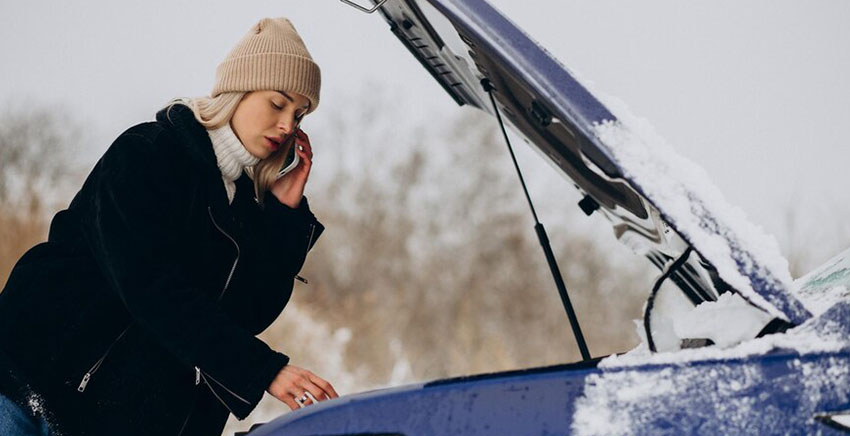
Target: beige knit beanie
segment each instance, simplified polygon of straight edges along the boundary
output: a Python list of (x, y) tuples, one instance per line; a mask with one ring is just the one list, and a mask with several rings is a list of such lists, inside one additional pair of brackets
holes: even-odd
[(288, 19), (282, 18), (264, 18), (252, 27), (216, 69), (216, 81), (211, 95), (214, 97), (224, 92), (235, 91), (277, 90), (294, 92), (305, 96), (311, 103), (309, 113), (318, 107), (321, 82), (320, 71), (294, 27)]

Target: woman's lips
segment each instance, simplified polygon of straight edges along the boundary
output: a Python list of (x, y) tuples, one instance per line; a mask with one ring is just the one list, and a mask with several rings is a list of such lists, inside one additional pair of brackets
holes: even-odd
[(269, 147), (272, 151), (276, 151), (280, 146), (280, 144), (274, 141), (267, 137), (265, 137), (266, 142), (268, 149)]

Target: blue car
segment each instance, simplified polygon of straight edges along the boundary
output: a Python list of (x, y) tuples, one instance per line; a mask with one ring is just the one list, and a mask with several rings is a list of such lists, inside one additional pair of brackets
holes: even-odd
[[(757, 435), (850, 434), (850, 249), (794, 282), (774, 241), (727, 204), (700, 170), (674, 151), (614, 100), (605, 101), (484, 0), (380, 0), (370, 9), (342, 0), (365, 11), (382, 14), (392, 32), (456, 103), (482, 109), (528, 142), (540, 156), (571, 181), (584, 198), (578, 205), (587, 214), (611, 222), (615, 236), (634, 252), (649, 259), (661, 272), (645, 305), (642, 345), (627, 353), (599, 358), (590, 357), (542, 224), (535, 225), (559, 293), (584, 359), (577, 363), (448, 379), (352, 395), (316, 404), (255, 427), (250, 436), (389, 435)], [(655, 304), (662, 286), (673, 287), (688, 304), (689, 310), (664, 315)]]

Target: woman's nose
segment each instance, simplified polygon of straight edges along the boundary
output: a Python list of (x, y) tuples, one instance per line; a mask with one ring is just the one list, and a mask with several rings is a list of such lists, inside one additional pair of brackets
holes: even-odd
[(281, 118), (278, 122), (278, 128), (285, 134), (290, 134), (292, 130), (292, 126), (294, 125), (294, 120), (289, 117), (283, 117), (285, 118)]

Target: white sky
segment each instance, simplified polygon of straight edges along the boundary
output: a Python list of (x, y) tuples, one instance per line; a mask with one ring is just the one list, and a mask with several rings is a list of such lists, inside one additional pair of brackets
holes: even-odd
[[(850, 1), (727, 0), (707, 2), (657, 1), (491, 0), (493, 4), (584, 79), (593, 81), (596, 89), (624, 100), (635, 114), (648, 119), (679, 152), (703, 166), (730, 201), (784, 242), (786, 211), (792, 203), (803, 211), (806, 234), (840, 247), (850, 245), (850, 224), (842, 219), (850, 210), (842, 190), (850, 154)], [(404, 125), (422, 124), (436, 113), (453, 114), (457, 107), (392, 35), (380, 16), (362, 14), (336, 0), (214, 2), (186, 0), (131, 2), (88, 1), (82, 2), (0, 0), (0, 97), (12, 104), (38, 104), (69, 109), (88, 127), (91, 142), (84, 160), (89, 166), (116, 135), (129, 126), (149, 118), (172, 96), (206, 94), (212, 87), (214, 69), (236, 41), (262, 16), (288, 16), (295, 24), (323, 71), (322, 104), (308, 124), (321, 125), (329, 109), (358, 110), (351, 97), (367, 86), (378, 87), (411, 103), (382, 114)]]

